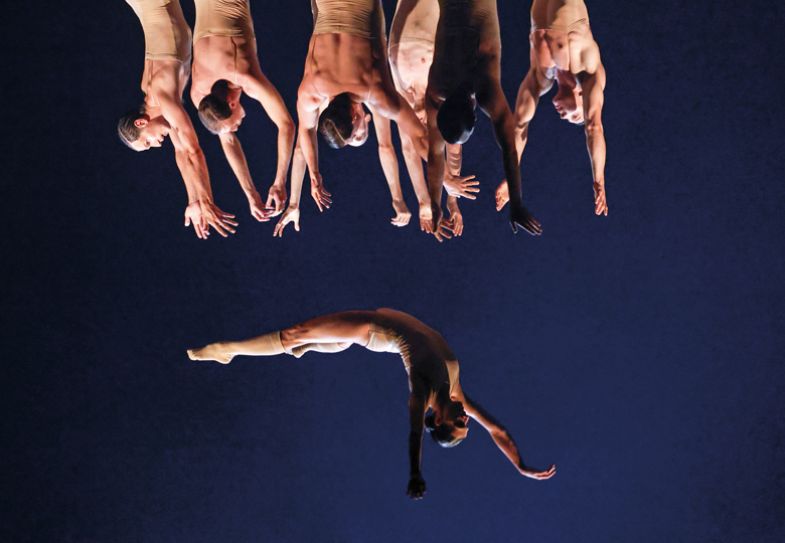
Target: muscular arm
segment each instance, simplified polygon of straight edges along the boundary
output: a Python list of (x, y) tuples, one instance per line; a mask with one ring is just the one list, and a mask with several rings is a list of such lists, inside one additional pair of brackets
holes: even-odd
[(252, 215), (259, 221), (265, 221), (269, 220), (269, 214), (265, 212), (260, 196), (252, 180), (245, 155), (240, 140), (236, 133), (232, 132), (228, 132), (219, 134), (219, 139), (224, 153), (230, 166), (247, 198)]
[(290, 177), (290, 191), (289, 204), (286, 210), (275, 227), (273, 235), (281, 238), (286, 225), (291, 222), (294, 224), (295, 231), (299, 232), (300, 228), (299, 224), (300, 212), (299, 208), (301, 196), (302, 186), (306, 171), (306, 163), (299, 142), (299, 137), (298, 142), (295, 147), (292, 161), (292, 165)]
[(298, 116), (298, 145), (299, 145), (308, 168), (311, 180), (314, 181), (320, 177), (318, 162), (317, 128), (319, 115), (318, 98), (315, 94), (304, 89), (307, 80), (304, 80), (298, 92), (297, 108)]
[(539, 99), (543, 92), (548, 92), (540, 84), (539, 79), (533, 67), (527, 73), (520, 85), (516, 101), (515, 114), (515, 146), (519, 164), (528, 140), (528, 133), (529, 125), (535, 114)]
[(489, 413), (480, 406), (472, 401), (463, 394), (462, 402), (467, 415), (478, 422), (490, 435), (496, 445), (521, 475), (532, 478), (541, 480), (548, 479), (555, 474), (555, 466), (551, 465), (549, 469), (542, 471), (536, 470), (526, 466), (521, 457), (516, 444), (509, 432)]
[(409, 140), (421, 158), (425, 159), (427, 155), (427, 136), (426, 131), (409, 104), (399, 95), (394, 86), (389, 69), (385, 69), (385, 74), (381, 87), (371, 91), (371, 99), (367, 105), (374, 108), (383, 116), (397, 123), (402, 141)]
[(592, 165), (595, 199), (595, 214), (600, 215), (608, 215), (608, 209), (605, 192), (605, 179), (606, 145), (602, 120), (602, 110), (604, 103), (605, 73), (604, 66), (600, 63), (594, 74), (584, 74), (580, 79), (583, 90), (585, 129), (587, 147)]
[(175, 158), (188, 194), (188, 203), (185, 213), (185, 227), (193, 225), (197, 236), (201, 239), (207, 239), (210, 227), (214, 228), (222, 237), (227, 237), (229, 233), (235, 233), (236, 222), (233, 215), (223, 212), (214, 204), (206, 162), (191, 121), (178, 99), (171, 98), (171, 94), (159, 93), (162, 114), (171, 127), (169, 135), (175, 149)]
[(445, 171), (445, 142), (438, 128), (436, 120), (437, 112), (437, 108), (430, 98), (426, 98), (426, 109), (428, 121), (428, 162), (427, 166), (428, 176), (428, 186), (431, 204), (433, 219), (433, 227), (434, 233), (439, 241), (441, 241), (438, 226), (442, 216), (441, 207), (441, 202)]
[(408, 401), (410, 423), (409, 444), (410, 477), (407, 489), (407, 493), (411, 499), (419, 499), (423, 497), (426, 487), (421, 471), (422, 442), (424, 425), (424, 417), (426, 409), (425, 395), (422, 386), (414, 376), (412, 379), (412, 391)]
[(478, 93), (478, 103), (490, 118), (492, 122), (497, 142), (502, 152), (503, 165), (507, 181), (510, 200), (510, 222), (514, 232), (517, 232), (517, 226), (522, 227), (533, 235), (539, 235), (542, 231), (540, 224), (526, 209), (523, 205), (518, 157), (516, 153), (515, 138), (515, 123), (507, 102), (497, 78), (489, 78), (487, 86)]
[[(401, 141), (402, 152), (408, 173), (416, 196), (418, 201), (420, 226), (421, 231), (432, 232), (432, 215), (430, 198), (423, 171), (422, 161), (414, 142), (408, 138), (402, 138)], [(397, 67), (395, 63), (391, 62), (391, 73), (397, 92), (403, 97), (403, 87)], [(410, 94), (410, 99), (414, 99), (413, 94)]]
[(243, 91), (252, 98), (258, 101), (278, 129), (277, 148), (278, 157), (276, 174), (274, 185), (282, 188), (285, 187), (286, 177), (288, 171), (294, 143), (295, 131), (294, 123), (282, 98), (275, 87), (264, 75), (258, 67), (252, 75), (245, 78), (242, 83)]
[(377, 137), (379, 158), (390, 192), (392, 200), (392, 205), (397, 215), (390, 221), (397, 226), (405, 226), (409, 221), (411, 215), (405, 203), (400, 183), (399, 175), (398, 158), (392, 143), (392, 134), (390, 121), (377, 113), (374, 108), (369, 108), (373, 117), (373, 123)]
[(179, 101), (173, 99), (167, 94), (162, 94), (160, 100), (162, 115), (171, 126), (170, 137), (175, 150), (176, 161), (188, 193), (189, 204), (199, 200), (212, 201), (212, 194), (206, 161), (190, 118), (185, 111)]

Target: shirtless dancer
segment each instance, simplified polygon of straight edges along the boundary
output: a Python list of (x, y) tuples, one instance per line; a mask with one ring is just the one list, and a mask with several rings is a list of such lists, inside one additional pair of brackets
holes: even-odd
[(225, 237), (236, 230), (234, 216), (222, 211), (214, 204), (206, 162), (198, 141), (194, 128), (182, 105), (182, 94), (190, 73), (191, 47), (191, 31), (184, 19), (179, 0), (164, 2), (160, 0), (127, 0), (141, 22), (145, 38), (145, 59), (141, 87), (145, 99), (141, 107), (123, 116), (118, 123), (118, 135), (127, 146), (136, 151), (144, 151), (152, 147), (160, 147), (166, 136), (170, 136), (175, 152), (176, 163), (181, 173), (188, 196), (188, 205), (185, 211), (185, 226), (193, 225), (197, 238), (206, 239), (209, 235), (209, 226)]
[[(262, 72), (257, 54), (255, 33), (248, 0), (196, 0), (196, 22), (193, 46), (194, 52), (193, 75), (190, 93), (192, 101), (198, 108), (200, 119), (208, 130), (219, 137), (224, 153), (248, 200), (251, 213), (258, 221), (266, 221), (282, 212), (287, 198), (285, 185), (294, 139), (294, 123), (278, 91)], [(264, 205), (251, 177), (241, 143), (236, 133), (246, 113), (239, 100), (243, 92), (260, 103), (278, 129), (278, 159), (276, 176)]]
[(200, 349), (187, 350), (191, 360), (210, 360), (228, 364), (236, 355), (263, 356), (290, 354), (298, 358), (310, 351), (333, 353), (343, 351), (356, 344), (372, 351), (396, 353), (401, 355), (408, 378), (410, 391), (409, 402), (410, 433), (409, 440), (410, 477), (406, 493), (413, 499), (421, 499), (425, 492), (425, 482), (421, 473), (422, 432), (426, 428), (435, 441), (445, 448), (459, 444), (468, 435), (468, 417), (477, 421), (490, 435), (497, 446), (521, 475), (538, 480), (548, 479), (556, 473), (555, 465), (544, 471), (533, 469), (525, 465), (509, 432), (486, 411), (467, 397), (463, 391), (459, 379), (459, 363), (443, 337), (437, 332), (410, 315), (391, 309), (380, 309), (373, 311), (350, 311), (319, 317), (277, 332), (238, 342), (213, 343)]
[(471, 135), (476, 120), (475, 109), (477, 104), (491, 119), (496, 137), (502, 151), (503, 164), (511, 196), (510, 223), (515, 233), (519, 226), (534, 235), (539, 235), (542, 231), (540, 224), (523, 205), (519, 170), (515, 147), (514, 120), (500, 82), (501, 42), (496, 0), (439, 0), (441, 12), (436, 34), (435, 53), (429, 76), (426, 105), (428, 115), (429, 137), (428, 179), (435, 223), (441, 216), (441, 199), (445, 168), (445, 143), (465, 143)]
[[(363, 145), (367, 139), (369, 131), (367, 127), (368, 123), (373, 120), (377, 141), (379, 158), (392, 198), (392, 205), (395, 215), (390, 221), (394, 226), (403, 227), (409, 223), (411, 214), (404, 200), (400, 182), (398, 159), (392, 141), (391, 121), (371, 108), (371, 115), (365, 114), (361, 106), (352, 113), (357, 127), (344, 143), (349, 146), (356, 147)], [(299, 142), (294, 151), (291, 176), (291, 193), (288, 207), (276, 226), (273, 235), (281, 238), (286, 227), (291, 222), (294, 226), (295, 230), (299, 232), (300, 202), (303, 181), (306, 171), (306, 164)], [(424, 179), (421, 175), (422, 169), (417, 156), (417, 170), (420, 174), (416, 179), (416, 172), (412, 172), (412, 180), (421, 210), (425, 215), (424, 220), (430, 220), (430, 201)], [(329, 194), (326, 201), (320, 200), (317, 192), (314, 196), (317, 206), (330, 208), (331, 201)], [(319, 107), (319, 116), (326, 109), (329, 103), (325, 101)], [(314, 25), (316, 25), (317, 6), (312, 2)], [(378, 25), (383, 29), (385, 24)]]
[[(516, 106), (516, 145), (519, 161), (528, 140), (528, 127), (535, 113), (540, 97), (548, 92), (556, 81), (558, 90), (551, 101), (561, 118), (575, 124), (584, 124), (587, 146), (592, 165), (595, 215), (608, 215), (605, 187), (606, 146), (601, 116), (603, 107), (606, 76), (598, 45), (594, 39), (589, 25), (588, 12), (583, 0), (534, 0), (531, 7), (530, 68), (522, 82), (518, 94)], [(509, 199), (506, 185), (503, 181), (496, 193), (497, 210), (501, 210)]]
[[(331, 194), (325, 190), (318, 164), (317, 128), (330, 146), (339, 148), (351, 143), (361, 144), (367, 137), (369, 119), (363, 108), (363, 103), (378, 119), (382, 117), (397, 122), (402, 141), (411, 141), (422, 157), (426, 156), (425, 131), (408, 105), (396, 92), (387, 61), (384, 16), (380, 0), (312, 0), (315, 22), (297, 102), (299, 125), (298, 141), (310, 174), (312, 195), (320, 210), (331, 205)], [(433, 229), (426, 192), (417, 195), (421, 205), (420, 222), (423, 229), (431, 233)], [(424, 189), (415, 186), (416, 191)]]
[[(425, 99), (429, 72), (433, 57), (435, 36), (439, 18), (439, 7), (438, 0), (399, 0), (391, 26), (389, 45), (389, 60), (394, 83), (399, 93), (411, 106), (421, 123), (427, 127), (427, 115), (425, 109)], [(463, 220), (458, 204), (457, 197), (464, 197), (472, 200), (476, 198), (475, 193), (479, 192), (479, 182), (474, 180), (474, 176), (460, 177), (462, 157), (460, 144), (448, 144), (447, 149), (447, 169), (444, 181), (444, 186), (448, 194), (447, 205), (450, 215), (449, 222), (451, 231), (457, 236), (463, 235)], [(425, 185), (420, 159), (412, 145), (404, 143), (403, 152), (409, 172), (418, 179), (412, 183)]]

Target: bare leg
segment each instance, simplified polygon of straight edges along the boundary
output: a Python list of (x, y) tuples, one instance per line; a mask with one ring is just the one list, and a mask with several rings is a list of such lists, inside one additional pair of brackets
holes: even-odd
[(349, 348), (353, 344), (350, 342), (343, 342), (339, 343), (313, 343), (304, 345), (299, 347), (293, 348), (291, 354), (297, 358), (301, 357), (307, 352), (312, 351), (324, 353), (333, 353), (340, 352)]
[[(209, 360), (227, 364), (237, 355), (256, 356), (272, 356), (287, 353), (292, 354), (294, 350), (312, 344), (346, 344), (346, 348), (352, 344), (367, 345), (369, 338), (369, 325), (372, 319), (373, 312), (365, 311), (350, 311), (318, 317), (279, 332), (275, 332), (241, 341), (212, 343), (200, 349), (187, 350), (188, 356), (193, 360)], [(320, 350), (314, 346), (313, 350)]]
[(369, 326), (373, 318), (373, 311), (347, 311), (315, 318), (281, 331), (281, 338), (283, 345), (287, 352), (291, 352), (295, 348), (314, 343), (347, 343), (364, 345), (368, 343), (370, 331)]

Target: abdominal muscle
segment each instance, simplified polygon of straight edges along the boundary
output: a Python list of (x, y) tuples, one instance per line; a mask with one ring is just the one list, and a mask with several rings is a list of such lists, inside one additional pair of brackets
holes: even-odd
[(530, 41), (533, 58), (541, 72), (546, 75), (549, 79), (553, 79), (556, 70), (570, 72), (577, 75), (582, 72), (591, 71), (589, 64), (590, 57), (589, 53), (595, 45), (590, 29), (586, 27), (568, 32), (550, 29), (536, 29), (531, 32)]

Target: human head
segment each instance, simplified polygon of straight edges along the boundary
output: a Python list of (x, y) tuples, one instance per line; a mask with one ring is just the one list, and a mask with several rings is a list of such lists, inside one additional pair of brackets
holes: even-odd
[(552, 102), (561, 119), (566, 120), (573, 124), (584, 124), (582, 89), (580, 84), (573, 74), (566, 74), (560, 73), (557, 79), (557, 90)]
[(472, 91), (463, 88), (457, 90), (444, 101), (437, 112), (437, 125), (445, 141), (451, 144), (463, 144), (470, 138), (473, 132), (476, 120), (475, 110), (476, 106), (476, 100)]
[(161, 147), (162, 143), (169, 132), (170, 126), (161, 115), (151, 118), (143, 107), (130, 111), (120, 118), (117, 125), (117, 129), (118, 135), (122, 142), (135, 151), (144, 151), (152, 147)]
[(212, 86), (210, 94), (206, 95), (200, 102), (198, 106), (198, 115), (203, 125), (212, 133), (216, 135), (237, 131), (245, 115), (245, 111), (240, 102), (241, 89), (230, 89), (226, 80), (219, 80)]
[(424, 419), (425, 427), (428, 432), (436, 443), (445, 448), (450, 448), (458, 445), (468, 436), (468, 417), (465, 412), (462, 403), (450, 400), (446, 405), (440, 406), (436, 406)]
[(368, 128), (371, 118), (365, 111), (361, 103), (353, 101), (349, 93), (342, 93), (331, 100), (328, 106), (319, 117), (318, 130), (330, 147), (338, 149), (348, 146), (358, 147), (364, 144), (368, 137)]

